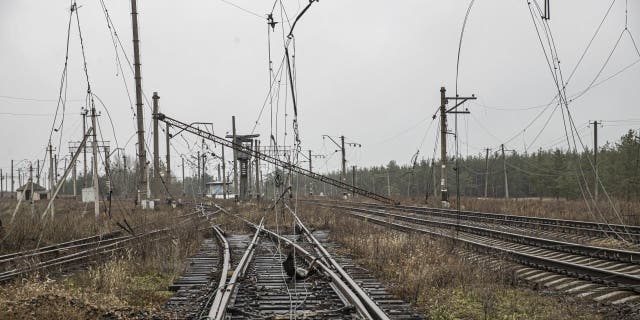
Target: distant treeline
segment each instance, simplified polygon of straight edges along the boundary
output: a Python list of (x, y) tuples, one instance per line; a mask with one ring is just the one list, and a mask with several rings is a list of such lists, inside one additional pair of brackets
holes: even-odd
[[(504, 172), (505, 163), (510, 197), (546, 197), (576, 199), (582, 197), (582, 191), (588, 198), (588, 192), (594, 192), (593, 150), (587, 150), (581, 153), (573, 153), (565, 150), (555, 149), (523, 154), (507, 152), (504, 162), (500, 150), (491, 152), (487, 162), (484, 153), (459, 160), (459, 180), (461, 196), (483, 197), (487, 180), (487, 197), (505, 197)], [(385, 166), (376, 166), (368, 168), (356, 169), (356, 184), (360, 187), (386, 195), (417, 198), (434, 195), (434, 180), (436, 192), (439, 196), (440, 180), (440, 164), (437, 159), (434, 165), (428, 160), (423, 160), (411, 165), (399, 165), (393, 160)], [(640, 139), (636, 133), (631, 130), (614, 143), (608, 143), (600, 148), (598, 154), (598, 166), (601, 183), (612, 197), (628, 200), (638, 200), (640, 193)], [(455, 197), (456, 190), (455, 160), (450, 158), (447, 172), (450, 196)], [(351, 184), (354, 174), (348, 170), (346, 181)], [(316, 183), (315, 192), (319, 192), (328, 187)], [(339, 172), (329, 174), (333, 178), (340, 178)], [(332, 187), (326, 193), (335, 193)], [(603, 188), (598, 191), (603, 196)]]
[[(594, 185), (593, 151), (589, 149), (578, 154), (559, 149), (521, 154), (508, 151), (504, 162), (500, 150), (492, 150), (486, 163), (485, 154), (474, 155), (459, 160), (459, 178), (460, 192), (462, 196), (483, 197), (487, 180), (487, 197), (504, 197), (504, 167), (506, 162), (506, 167), (510, 197), (515, 198), (529, 197), (562, 198), (574, 199), (582, 197), (582, 193), (593, 193)], [(386, 165), (356, 169), (356, 186), (381, 194), (399, 197), (424, 198), (426, 194), (433, 198), (434, 192), (439, 196), (440, 182), (440, 162), (438, 158), (433, 165), (430, 160), (417, 161), (414, 165), (399, 165), (393, 160)], [(618, 199), (629, 200), (640, 200), (640, 137), (631, 130), (616, 142), (608, 143), (600, 148), (598, 154), (598, 164), (600, 180), (609, 195)], [(128, 163), (126, 172), (121, 159), (115, 159), (111, 164), (111, 186), (115, 196), (136, 196), (137, 169), (135, 163)], [(172, 183), (162, 187), (163, 194), (167, 190), (176, 197), (181, 197), (184, 191), (188, 197), (204, 192), (202, 181), (194, 177), (185, 177), (185, 184), (173, 174)], [(320, 182), (313, 182), (303, 177), (298, 180), (294, 178), (293, 189), (299, 188), (304, 194), (312, 191), (316, 194), (340, 195), (342, 191)], [(450, 197), (455, 197), (456, 187), (455, 160), (450, 158), (447, 173)], [(282, 193), (273, 191), (273, 173), (263, 176), (264, 182), (261, 192), (269, 197)], [(90, 175), (83, 177), (78, 167), (78, 193), (82, 186), (91, 186)], [(73, 194), (72, 181), (69, 177), (62, 191), (63, 194)], [(217, 174), (215, 168), (208, 168), (205, 181), (212, 181)], [(346, 178), (346, 183), (352, 183), (353, 173), (349, 168)], [(104, 176), (100, 176), (101, 194), (106, 188)], [(328, 175), (335, 179), (340, 179), (340, 172), (333, 172)], [(279, 181), (284, 185), (286, 179), (280, 171)], [(486, 175), (486, 165), (488, 161), (488, 175)], [(599, 194), (605, 196), (602, 187)], [(160, 168), (164, 172), (164, 162)], [(227, 174), (231, 175), (231, 168)], [(253, 183), (249, 184), (253, 190)]]

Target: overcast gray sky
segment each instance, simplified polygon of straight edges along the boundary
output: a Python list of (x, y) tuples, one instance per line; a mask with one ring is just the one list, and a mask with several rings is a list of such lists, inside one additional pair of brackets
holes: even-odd
[[(295, 54), (300, 134), (304, 149), (330, 154), (336, 149), (320, 135), (346, 136), (348, 141), (362, 143), (362, 148), (347, 150), (348, 164), (362, 166), (385, 164), (392, 159), (405, 164), (419, 148), (421, 157), (432, 158), (437, 126), (430, 118), (439, 104), (439, 87), (444, 86), (454, 95), (458, 40), (468, 1), (357, 1), (322, 1), (314, 4), (296, 26)], [(259, 17), (219, 0), (193, 1), (140, 0), (139, 5), (143, 89), (150, 100), (153, 91), (159, 91), (161, 111), (185, 122), (202, 121), (213, 122), (216, 133), (223, 134), (231, 129), (231, 116), (236, 114), (239, 133), (249, 133), (256, 121), (267, 145), (271, 114), (269, 104), (257, 119), (269, 88), (266, 12), (271, 12), (272, 1), (229, 0)], [(460, 153), (478, 154), (484, 147), (496, 148), (501, 142), (521, 152), (556, 146), (564, 148), (562, 116), (558, 110), (534, 143), (553, 107), (549, 108), (529, 129), (522, 131), (557, 93), (525, 1), (477, 0), (471, 12), (463, 41), (460, 63), (459, 95), (477, 94), (478, 101), (467, 105), (472, 115), (460, 117)], [(0, 167), (7, 171), (11, 160), (43, 158), (53, 119), (64, 62), (69, 7), (69, 0), (0, 0), (0, 133), (1, 139)], [(133, 156), (135, 147), (133, 114), (122, 78), (135, 98), (132, 74), (123, 60), (124, 73), (119, 72), (114, 47), (99, 0), (77, 1), (92, 90), (107, 106), (114, 123), (117, 143)], [(569, 105), (578, 127), (591, 145), (589, 120), (605, 120), (605, 125), (600, 131), (600, 141), (616, 139), (626, 130), (640, 127), (640, 121), (610, 122), (606, 120), (640, 119), (639, 99), (640, 62), (595, 87)], [(572, 71), (612, 1), (596, 0), (552, 0), (551, 27), (565, 77)], [(617, 1), (567, 88), (569, 97), (585, 89), (600, 70), (625, 26), (625, 1)], [(68, 154), (67, 141), (81, 139), (81, 111), (86, 91), (77, 27), (74, 20), (71, 33), (66, 114), (62, 137), (64, 154)], [(624, 34), (596, 84), (640, 59), (628, 34)], [(130, 1), (105, 1), (128, 55), (132, 57)], [(629, 1), (628, 28), (640, 45), (640, 2)], [(281, 62), (283, 42), (279, 23), (270, 45), (275, 68)], [(103, 107), (97, 103), (103, 136), (115, 146), (114, 134)], [(285, 125), (289, 134), (286, 143), (291, 145), (291, 105), (289, 100), (287, 124), (283, 124), (282, 103), (278, 112), (280, 141)], [(315, 167), (322, 171), (339, 169), (337, 154), (327, 161), (317, 160)], [(307, 1), (282, 0), (291, 19)], [(187, 152), (184, 140), (174, 143), (179, 152)], [(150, 111), (145, 101), (145, 121), (150, 121)], [(280, 21), (280, 10), (276, 10), (276, 21)]]

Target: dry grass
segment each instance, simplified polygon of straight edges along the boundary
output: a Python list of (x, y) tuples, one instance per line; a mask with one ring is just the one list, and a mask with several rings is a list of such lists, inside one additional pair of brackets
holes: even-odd
[(114, 254), (82, 271), (77, 272), (69, 276), (63, 276), (53, 270), (51, 274), (43, 273), (5, 285), (0, 293), (0, 319), (133, 319), (155, 317), (166, 318), (160, 309), (172, 294), (166, 290), (173, 280), (186, 269), (186, 259), (197, 251), (204, 235), (197, 230), (203, 227), (202, 221), (194, 218), (186, 220), (179, 216), (190, 213), (190, 209), (168, 209), (152, 211), (137, 210), (114, 212), (114, 217), (95, 220), (92, 214), (83, 215), (73, 203), (62, 203), (57, 207), (56, 218), (34, 233), (32, 223), (40, 224), (39, 218), (24, 214), (18, 217), (13, 225), (5, 226), (5, 239), (1, 249), (6, 252), (33, 248), (37, 242), (35, 234), (42, 234), (41, 245), (64, 241), (119, 229), (115, 224), (116, 219), (122, 223), (124, 219), (139, 232), (161, 228), (170, 228), (161, 238), (153, 241), (137, 241), (124, 251)]
[[(616, 224), (640, 225), (640, 202), (613, 200), (613, 206), (604, 200), (599, 201), (597, 209), (592, 203), (587, 204), (582, 200), (574, 200), (547, 198), (513, 198), (509, 199), (497, 198), (487, 198), (461, 197), (461, 209), (475, 211), (507, 214), (558, 219), (577, 220)], [(439, 198), (430, 197), (428, 202), (416, 199), (400, 199), (402, 204), (435, 207), (440, 207), (441, 204)], [(455, 197), (451, 197), (451, 208), (456, 208)], [(371, 201), (363, 198), (356, 198), (356, 201)]]
[[(400, 233), (341, 215), (327, 209), (311, 206), (300, 206), (297, 212), (309, 227), (330, 230), (332, 240), (342, 245), (345, 251), (341, 254), (349, 254), (355, 257), (355, 262), (371, 271), (376, 278), (386, 284), (392, 293), (409, 303), (428, 319), (597, 319), (610, 318), (607, 314), (601, 313), (588, 302), (569, 296), (551, 294), (547, 292), (539, 292), (530, 287), (514, 284), (514, 278), (510, 270), (494, 270), (484, 265), (461, 258), (451, 243), (421, 235)], [(239, 208), (242, 215), (256, 222), (265, 210), (256, 207), (247, 206)], [(293, 223), (288, 213), (278, 217), (278, 226), (289, 229)], [(275, 216), (272, 209), (267, 216), (267, 226), (273, 229), (275, 225)], [(221, 223), (229, 220), (223, 216)]]

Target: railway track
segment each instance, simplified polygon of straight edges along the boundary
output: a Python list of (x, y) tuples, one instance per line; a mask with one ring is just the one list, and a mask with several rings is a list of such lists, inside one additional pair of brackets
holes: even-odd
[[(34, 272), (43, 271), (54, 271), (66, 273), (73, 272), (112, 254), (133, 246), (139, 243), (164, 240), (168, 238), (171, 228), (161, 228), (135, 234), (125, 234), (120, 231), (78, 239), (25, 251), (7, 254), (0, 257), (0, 283), (4, 283)], [(190, 214), (177, 224), (183, 224), (197, 217)]]
[[(367, 272), (355, 267), (351, 261), (339, 258), (347, 266), (343, 267), (325, 248), (323, 244), (298, 219), (298, 225), (305, 232), (297, 235), (283, 236), (245, 220), (256, 231), (250, 241), (230, 241), (233, 274), (221, 285), (216, 284), (217, 290), (216, 295), (209, 306), (208, 319), (287, 319), (294, 318), (317, 319), (420, 319), (411, 312), (407, 304), (392, 297), (379, 282), (375, 281)], [(293, 279), (287, 275), (283, 267), (283, 262), (287, 257), (288, 250), (294, 250), (296, 266), (312, 273), (303, 279)], [(326, 234), (322, 234), (323, 240), (326, 241)], [(217, 283), (223, 283), (222, 276)]]
[(633, 251), (618, 250), (557, 241), (542, 238), (538, 238), (465, 225), (460, 225), (414, 216), (396, 214), (385, 210), (373, 209), (366, 206), (359, 208), (334, 204), (322, 204), (324, 206), (341, 210), (354, 217), (405, 232), (416, 232), (449, 239), (460, 244), (466, 249), (476, 252), (498, 256), (532, 268), (548, 271), (617, 288), (640, 293), (640, 253)]
[(395, 205), (361, 202), (326, 200), (309, 200), (305, 201), (312, 203), (328, 203), (362, 208), (362, 207), (408, 213), (452, 220), (460, 220), (489, 225), (499, 225), (522, 231), (535, 232), (550, 238), (562, 238), (580, 242), (589, 242), (595, 239), (614, 239), (640, 245), (640, 227), (636, 226), (615, 224), (608, 224), (574, 220), (555, 219), (504, 214), (490, 213), (470, 211), (435, 208), (417, 206)]

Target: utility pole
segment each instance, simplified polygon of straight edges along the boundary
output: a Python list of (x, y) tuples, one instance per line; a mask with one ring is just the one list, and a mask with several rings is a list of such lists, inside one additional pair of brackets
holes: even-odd
[(447, 184), (447, 129), (446, 105), (447, 103), (446, 95), (446, 91), (445, 87), (441, 87), (440, 91), (441, 95), (440, 117), (441, 123), (441, 135), (440, 139), (441, 143), (441, 199), (443, 207), (448, 208), (449, 206)]
[(49, 198), (51, 202), (51, 213), (52, 219), (55, 215), (55, 208), (54, 203), (52, 200), (53, 195), (54, 191), (53, 192), (54, 187), (53, 180), (53, 167), (54, 163), (53, 158), (53, 148), (50, 142), (49, 147), (49, 160), (50, 164), (49, 171)]
[(11, 160), (11, 191), (12, 193), (15, 192), (14, 185), (14, 160)]
[[(352, 167), (352, 186), (355, 187), (356, 187), (356, 167), (354, 164)], [(355, 198), (355, 188), (352, 193)]]
[(228, 191), (227, 184), (226, 165), (225, 156), (225, 149), (223, 145), (222, 148), (222, 172), (223, 192), (223, 198), (226, 199), (227, 199), (227, 195)]
[(37, 183), (39, 186), (40, 182), (40, 162), (38, 158), (37, 162), (37, 166), (36, 177)]
[(94, 211), (96, 220), (100, 215), (99, 206), (99, 192), (98, 169), (98, 149), (97, 136), (96, 113), (95, 106), (92, 106), (91, 110), (91, 114), (93, 142), (93, 165), (92, 163), (93, 171), (93, 181), (94, 203)]
[[(86, 187), (87, 169), (87, 157), (86, 144), (83, 150), (83, 187)], [(81, 114), (83, 118), (83, 135), (86, 135), (87, 130), (86, 129), (86, 118), (88, 110), (85, 108)]]
[(4, 192), (4, 178), (2, 169), (0, 169), (0, 198), (3, 198)]
[[(132, 22), (133, 38), (134, 60), (135, 73), (134, 77), (136, 85), (136, 110), (137, 124), (139, 168), (138, 199), (138, 203), (141, 203), (143, 189), (146, 182), (146, 167), (147, 169), (144, 135), (144, 128), (142, 100), (141, 73), (141, 69), (139, 49), (138, 23), (137, 0), (131, 0), (131, 8)], [(95, 127), (94, 129), (94, 136), (95, 134)]]
[[(441, 141), (441, 189), (442, 207), (449, 208), (447, 176), (447, 148), (446, 137), (448, 132), (447, 127), (447, 113), (458, 114), (466, 114), (471, 113), (467, 110), (459, 111), (456, 109), (468, 100), (474, 100), (477, 98), (473, 95), (470, 97), (447, 97), (445, 87), (441, 87), (440, 91), (441, 95), (440, 115), (441, 125), (441, 135), (440, 139)], [(455, 100), (455, 105), (447, 110), (448, 100)], [(459, 190), (459, 184), (457, 187), (457, 206), (460, 207)], [(456, 168), (456, 177), (459, 178), (458, 168)], [(458, 157), (456, 154), (456, 164)]]
[(203, 153), (202, 156), (202, 180), (201, 182), (203, 190), (202, 195), (205, 196), (206, 194), (206, 153)]
[[(196, 182), (198, 186), (198, 189), (202, 188), (201, 187), (200, 181), (201, 173), (200, 174), (201, 166), (201, 162), (200, 151), (197, 151), (197, 173)], [(195, 193), (195, 190), (194, 191)]]
[(169, 187), (171, 180), (171, 167), (170, 146), (170, 142), (169, 123), (166, 123), (166, 127), (165, 131), (166, 135), (166, 171), (165, 182)]
[[(312, 155), (312, 150), (309, 149), (308, 152), (309, 168), (309, 172), (312, 172)], [(310, 180), (309, 193), (309, 195), (313, 195), (313, 180)]]
[(490, 148), (486, 148), (485, 151), (486, 151), (485, 162), (485, 171), (484, 198), (487, 198), (488, 191), (488, 187), (489, 169), (488, 160)]
[(111, 189), (110, 164), (110, 150), (106, 145), (103, 149), (105, 156), (105, 184), (109, 197), (111, 196), (111, 192), (112, 188)]
[(342, 165), (342, 172), (341, 181), (345, 182), (346, 180), (346, 161), (345, 142), (345, 138), (343, 134), (340, 138), (341, 140), (341, 145)]
[(602, 123), (596, 120), (592, 122), (594, 127), (594, 157), (593, 155), (594, 161), (594, 200), (597, 201), (598, 199), (598, 194), (599, 186), (598, 188), (599, 180), (598, 159), (597, 160), (598, 148), (598, 125)]
[[(73, 166), (73, 193), (74, 199), (76, 198), (77, 194), (77, 172), (76, 161), (74, 161)], [(71, 159), (75, 158), (74, 157), (74, 153), (72, 152), (70, 152), (71, 156)], [(80, 150), (76, 150), (77, 153)], [(39, 168), (39, 164), (38, 162), (38, 166)]]
[(158, 119), (157, 115), (159, 110), (158, 109), (158, 101), (160, 97), (158, 96), (157, 92), (154, 92), (152, 97), (153, 103), (153, 193), (159, 196), (160, 192), (160, 175), (159, 152), (159, 140)]
[(259, 157), (259, 149), (260, 141), (256, 139), (254, 145), (255, 149), (255, 187), (256, 199), (259, 200), (261, 195), (260, 190), (260, 178)]
[(29, 167), (29, 177), (27, 185), (25, 187), (25, 192), (27, 187), (31, 189), (30, 200), (32, 215), (34, 211), (33, 203), (34, 205), (34, 200), (33, 189), (34, 191), (33, 182), (33, 169), (32, 162), (30, 162)]
[(508, 179), (507, 175), (506, 160), (504, 144), (501, 144), (501, 149), (503, 161), (504, 178), (505, 198), (508, 199), (509, 197)]
[[(345, 137), (344, 135), (340, 136), (340, 144), (335, 141), (331, 136), (326, 135), (322, 135), (323, 139), (325, 138), (329, 138), (338, 148), (340, 148), (342, 159), (341, 160), (342, 171), (341, 172), (341, 181), (345, 183), (346, 183), (346, 150), (345, 145), (351, 146), (354, 147), (362, 147), (362, 145), (358, 143), (351, 142), (347, 143), (345, 143)], [(347, 193), (343, 193), (344, 196)]]
[(232, 116), (232, 140), (234, 144), (233, 153), (233, 165), (234, 187), (234, 191), (237, 197), (239, 194), (239, 189), (238, 180), (237, 169), (238, 171), (237, 165), (238, 159), (237, 150), (235, 146), (237, 142), (236, 137), (236, 131), (235, 116)]

